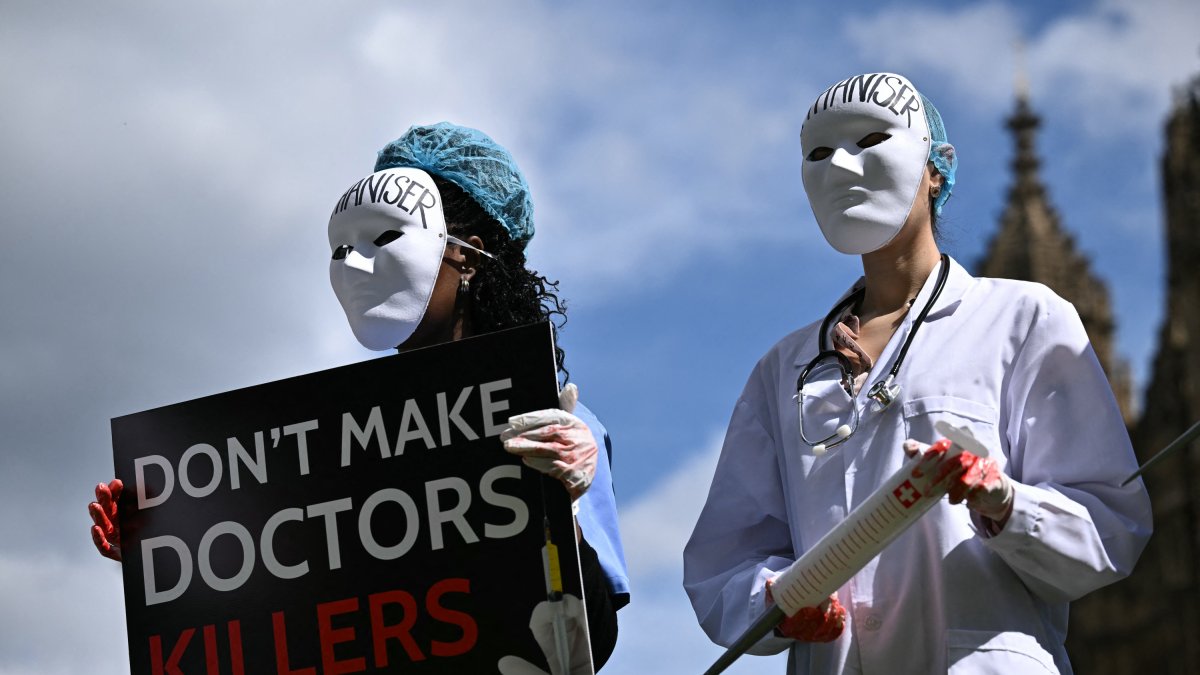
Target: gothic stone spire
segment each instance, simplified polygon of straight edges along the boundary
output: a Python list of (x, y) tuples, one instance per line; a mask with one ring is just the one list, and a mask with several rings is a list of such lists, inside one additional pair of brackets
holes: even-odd
[(984, 257), (977, 266), (983, 276), (1007, 278), (1038, 282), (1046, 285), (1075, 306), (1091, 339), (1095, 351), (1112, 384), (1127, 421), (1132, 419), (1132, 386), (1127, 366), (1115, 358), (1113, 343), (1114, 324), (1107, 287), (1091, 272), (1089, 260), (1079, 252), (1072, 236), (1061, 226), (1058, 214), (1052, 205), (1040, 174), (1040, 162), (1036, 149), (1036, 134), (1040, 121), (1029, 102), (1029, 96), (1025, 88), (1019, 88), (1014, 111), (1006, 123), (1015, 140), (1015, 154), (1011, 164), (1014, 176), (998, 231), (989, 244)]

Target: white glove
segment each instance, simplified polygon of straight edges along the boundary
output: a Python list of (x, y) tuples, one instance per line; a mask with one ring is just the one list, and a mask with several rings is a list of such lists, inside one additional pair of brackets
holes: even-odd
[(576, 500), (586, 492), (594, 477), (599, 449), (588, 426), (572, 413), (578, 398), (578, 388), (573, 384), (568, 384), (559, 395), (560, 408), (541, 410), (510, 417), (508, 426), (502, 432), (500, 437), (507, 451), (522, 458), (524, 464), (561, 481), (566, 487), (572, 499)]
[[(585, 610), (582, 602), (574, 595), (564, 594), (563, 600), (557, 603), (542, 601), (535, 607), (530, 620), (530, 627), (550, 666), (551, 672), (548, 674), (539, 667), (518, 656), (505, 656), (498, 661), (498, 669), (502, 675), (593, 675), (584, 616)], [(563, 671), (555, 638), (554, 623), (559, 611), (565, 615), (562, 621), (565, 625), (566, 638), (570, 668), (569, 674)]]

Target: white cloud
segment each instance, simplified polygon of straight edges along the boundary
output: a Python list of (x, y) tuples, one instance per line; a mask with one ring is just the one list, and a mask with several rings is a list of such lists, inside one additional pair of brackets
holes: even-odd
[(692, 455), (672, 473), (663, 476), (656, 486), (646, 491), (641, 499), (622, 506), (620, 518), (622, 536), (631, 575), (649, 578), (668, 572), (681, 570), (682, 552), (706, 500), (721, 448), (724, 434), (717, 434), (709, 445)]
[[(621, 112), (618, 120), (583, 132), (556, 150), (558, 157), (541, 159), (529, 172), (548, 186), (537, 191), (539, 234), (531, 248), (531, 259), (538, 268), (566, 270), (567, 288), (619, 299), (627, 290), (668, 278), (697, 255), (720, 257), (751, 254), (754, 238), (768, 236), (783, 243), (816, 234), (816, 228), (777, 227), (779, 201), (764, 198), (764, 194), (779, 194), (779, 184), (792, 188), (786, 192), (799, 193), (798, 162), (793, 177), (775, 170), (788, 155), (787, 147), (798, 144), (798, 118), (792, 112), (798, 105), (758, 108), (751, 91), (739, 91), (736, 82), (676, 82), (667, 97), (654, 90), (629, 90), (623, 106), (637, 113)], [(799, 222), (807, 213), (788, 213), (786, 219)], [(651, 79), (671, 77), (665, 72), (644, 74)], [(652, 71), (661, 65), (646, 64), (642, 70)]]
[[(572, 298), (620, 300), (632, 289), (666, 279), (695, 254), (727, 256), (735, 244), (772, 227), (761, 214), (769, 205), (759, 192), (770, 183), (762, 164), (799, 135), (791, 95), (781, 95), (764, 107), (760, 79), (745, 76), (736, 59), (704, 50), (705, 63), (684, 67), (668, 53), (647, 52), (653, 46), (628, 40), (615, 16), (591, 6), (552, 7), (524, 2), (517, 7), (484, 4), (433, 9), (408, 7), (381, 12), (359, 36), (355, 67), (372, 100), (371, 109), (421, 111), (409, 124), (445, 119), (482, 128), (512, 151), (533, 187), (539, 231), (529, 251), (533, 266), (562, 281)], [(782, 234), (785, 239), (802, 231), (797, 227)], [(794, 81), (786, 89), (803, 90)]]
[[(631, 604), (619, 613), (620, 637), (612, 659), (604, 670), (605, 675), (702, 672), (725, 651), (710, 641), (700, 628), (682, 586), (682, 551), (705, 501), (719, 454), (723, 435), (718, 433), (707, 445), (645, 492), (644, 497), (622, 507), (620, 517), (622, 534), (632, 583)], [(786, 655), (774, 657), (744, 656), (725, 672), (746, 674), (784, 671)]]
[[(709, 641), (699, 627), (678, 579), (668, 576), (653, 580), (645, 579), (635, 587), (632, 603), (619, 612), (619, 636), (616, 649), (601, 675), (644, 675), (648, 673), (702, 673), (726, 650)], [(754, 675), (786, 672), (786, 653), (770, 657), (744, 655), (724, 672), (730, 675)]]
[[(492, 110), (499, 116), (521, 120), (538, 95), (555, 84), (550, 76), (554, 61), (548, 58), (547, 46), (558, 32), (542, 4), (524, 1), (497, 5), (490, 3), (385, 7), (366, 26), (357, 48), (363, 90), (385, 105), (393, 101), (422, 114), (414, 123), (432, 122), (436, 112), (428, 109), (429, 102), (463, 122), (461, 116)], [(500, 135), (502, 130), (492, 128), (485, 131)], [(521, 22), (510, 21), (513, 15), (521, 15)]]
[[(1156, 139), (1171, 89), (1196, 70), (1195, 26), (1200, 25), (1200, 5), (1186, 0), (1104, 0), (1077, 13), (1065, 14), (1052, 20), (1036, 35), (1024, 28), (1028, 21), (1015, 7), (997, 2), (967, 5), (953, 11), (935, 7), (894, 9), (846, 20), (843, 30), (863, 60), (876, 59), (885, 69), (926, 71), (925, 77), (946, 77), (935, 86), (978, 112), (1011, 106), (1016, 74), (1015, 54), (1018, 40), (1024, 42), (1024, 64), (1037, 108), (1058, 110), (1078, 120), (1081, 128), (1097, 139), (1119, 134)], [(895, 35), (916, 36), (895, 49)]]
[[(944, 88), (954, 92), (958, 99), (972, 102), (981, 109), (1000, 104), (1007, 105), (1012, 95), (1013, 72), (1011, 54), (1015, 40), (1019, 33), (1018, 16), (1010, 6), (993, 2), (963, 6), (955, 10), (938, 7), (905, 6), (869, 15), (850, 17), (843, 24), (843, 30), (862, 61), (879, 63), (873, 69), (906, 73), (910, 70), (931, 71), (945, 77)], [(917, 87), (927, 89), (932, 88), (918, 80)]]
[(1098, 138), (1116, 132), (1157, 139), (1172, 87), (1180, 84), (1196, 70), (1196, 27), (1200, 25), (1200, 3), (1177, 0), (1104, 0), (1091, 13), (1065, 17), (1051, 25), (1030, 47), (1030, 66), (1035, 96), (1049, 104), (1071, 106), (1086, 130)]

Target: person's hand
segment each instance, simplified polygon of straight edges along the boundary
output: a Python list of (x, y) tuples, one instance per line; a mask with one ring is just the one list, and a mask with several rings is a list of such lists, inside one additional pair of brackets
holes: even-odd
[(95, 488), (96, 500), (89, 504), (88, 509), (94, 524), (91, 529), (93, 542), (99, 553), (105, 557), (120, 562), (121, 558), (119, 521), (117, 515), (117, 503), (124, 484), (117, 478), (107, 484), (101, 483)]
[(934, 472), (935, 477), (934, 484), (947, 484), (951, 504), (965, 503), (969, 509), (990, 520), (1002, 528), (1012, 511), (1014, 496), (1012, 481), (991, 457), (983, 458), (965, 450), (953, 458), (946, 459), (945, 454), (951, 443), (944, 438), (930, 447), (909, 438), (904, 444), (904, 451), (909, 458), (919, 453), (925, 454), (917, 470)]
[[(777, 635), (805, 642), (830, 642), (839, 638), (845, 628), (846, 610), (840, 603), (836, 591), (818, 606), (801, 608), (795, 615), (784, 618), (775, 628)], [(766, 589), (768, 602), (774, 603), (771, 593), (772, 580), (767, 580)]]
[[(550, 674), (519, 656), (506, 656), (499, 659), (498, 666), (501, 675), (593, 675), (592, 666), (584, 617), (585, 609), (580, 599), (570, 594), (564, 594), (562, 600), (557, 602), (542, 601), (535, 607), (530, 620), (530, 629), (543, 652), (550, 667)], [(570, 672), (563, 671), (554, 629), (556, 621), (564, 627)]]
[(504, 447), (508, 452), (521, 457), (524, 464), (559, 480), (565, 485), (573, 501), (586, 492), (595, 476), (598, 448), (590, 429), (582, 420), (572, 414), (578, 397), (578, 391), (574, 384), (568, 384), (560, 394), (560, 408), (541, 410), (510, 417), (508, 427), (500, 434)]

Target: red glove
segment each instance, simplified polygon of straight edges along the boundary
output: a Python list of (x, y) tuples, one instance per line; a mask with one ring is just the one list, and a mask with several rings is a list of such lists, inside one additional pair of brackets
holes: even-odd
[(119, 521), (117, 515), (117, 502), (123, 489), (123, 483), (117, 478), (106, 484), (102, 483), (98, 484), (95, 491), (97, 500), (89, 504), (88, 509), (94, 524), (91, 529), (93, 541), (99, 553), (105, 557), (120, 562), (121, 558)]
[(949, 481), (948, 493), (952, 504), (966, 503), (967, 507), (996, 524), (1001, 529), (1013, 510), (1014, 492), (1011, 480), (991, 457), (983, 458), (965, 450), (953, 458), (945, 459), (945, 453), (952, 443), (944, 438), (926, 449), (922, 444), (910, 439), (904, 443), (904, 451), (910, 457), (923, 450), (925, 454), (916, 471), (935, 471), (935, 485)]
[(1011, 514), (1014, 500), (1014, 492), (1011, 481), (992, 458), (981, 458), (971, 455), (973, 460), (959, 480), (951, 489), (949, 493), (951, 503), (965, 502), (968, 507), (987, 519), (994, 521), (1001, 529)]
[[(836, 592), (818, 606), (802, 608), (794, 615), (783, 619), (775, 628), (775, 633), (780, 636), (806, 642), (830, 642), (837, 639), (843, 633), (847, 610), (840, 604)], [(773, 603), (771, 592), (772, 580), (768, 580), (766, 586), (768, 602)]]

